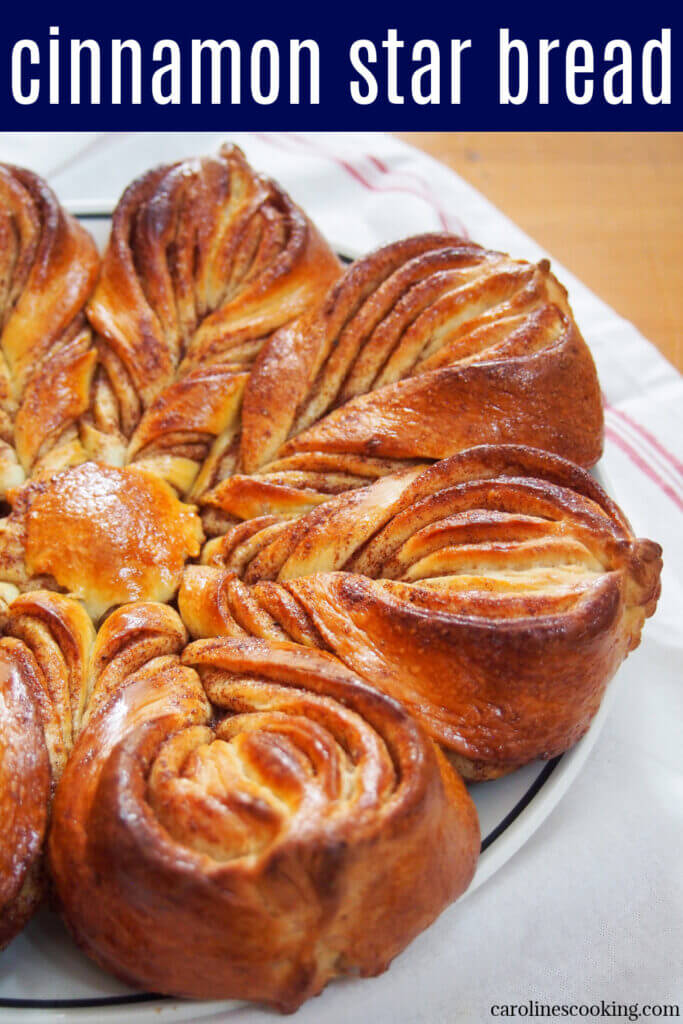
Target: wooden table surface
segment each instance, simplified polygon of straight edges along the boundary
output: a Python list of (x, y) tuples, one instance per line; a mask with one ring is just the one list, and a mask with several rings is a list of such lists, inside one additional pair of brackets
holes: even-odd
[(611, 306), (638, 327), (679, 370), (683, 370), (683, 134), (456, 133), (400, 133), (400, 137), (447, 164), (480, 191)]

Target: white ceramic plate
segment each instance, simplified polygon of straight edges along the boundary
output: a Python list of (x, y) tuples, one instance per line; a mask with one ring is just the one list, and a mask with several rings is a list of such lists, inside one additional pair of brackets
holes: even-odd
[[(78, 950), (55, 915), (43, 910), (0, 957), (0, 1012), (3, 1022), (22, 1024), (72, 1019), (80, 1024), (94, 1024), (104, 1018), (140, 1021), (186, 1021), (238, 1008), (236, 1001), (204, 1003), (183, 1001), (134, 991), (97, 968)], [(529, 838), (557, 804), (580, 771), (598, 737), (616, 689), (613, 682), (587, 734), (571, 751), (550, 761), (533, 763), (505, 778), (471, 786), (481, 823), (482, 853), (468, 895), (495, 873)], [(103, 245), (109, 233), (111, 202), (69, 203), (70, 208), (89, 228), (99, 244)], [(612, 490), (600, 466), (593, 475), (609, 494)], [(317, 1005), (324, 1012), (325, 994)], [(345, 985), (368, 984), (362, 981), (348, 981)]]

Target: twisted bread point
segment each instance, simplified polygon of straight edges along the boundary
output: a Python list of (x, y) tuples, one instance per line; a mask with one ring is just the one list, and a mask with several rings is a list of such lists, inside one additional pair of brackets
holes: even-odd
[(93, 661), (94, 690), (89, 715), (56, 795), (49, 861), (66, 921), (81, 946), (103, 966), (135, 984), (175, 995), (258, 999), (291, 1011), (335, 976), (353, 971), (375, 975), (465, 887), (472, 875), (480, 841), (475, 812), (461, 782), (438, 751), (395, 702), (377, 693), (329, 656), (294, 645), (220, 639), (192, 644), (178, 657), (184, 642), (180, 619), (167, 607), (140, 603), (112, 613), (99, 633)]
[(53, 790), (63, 771), (85, 702), (87, 664), (94, 633), (90, 619), (77, 603), (53, 593), (39, 591), (19, 597), (3, 612), (0, 645), (0, 805), (3, 828), (0, 837), (0, 948), (22, 928), (41, 901), (44, 889), (43, 850)]
[(237, 147), (223, 147), (217, 156), (188, 160), (153, 170), (128, 187), (114, 213), (111, 236), (98, 286), (88, 308), (88, 318), (97, 331), (101, 371), (97, 384), (97, 406), (102, 424), (131, 443), (127, 456), (160, 474), (188, 494), (203, 463), (202, 487), (228, 473), (233, 459), (232, 447), (239, 430), (239, 410), (248, 369), (265, 341), (282, 325), (317, 305), (340, 271), (339, 262), (311, 222), (278, 185), (253, 171)]
[(266, 514), (297, 515), (336, 494), (407, 466), (429, 463), (480, 443), (516, 443), (549, 450), (587, 467), (601, 456), (603, 426), (601, 400), (594, 362), (575, 324), (565, 290), (551, 274), (547, 260), (533, 266), (450, 235), (431, 234), (396, 242), (354, 263), (331, 290), (322, 309), (279, 331), (259, 354), (245, 391), (237, 472), (203, 497), (208, 528), (217, 533), (229, 523)]
[(468, 778), (494, 778), (536, 757), (551, 757), (567, 749), (585, 732), (600, 703), (606, 685), (627, 653), (638, 645), (645, 618), (653, 613), (660, 590), (661, 548), (650, 541), (636, 539), (621, 512), (586, 472), (554, 456), (514, 446), (481, 446), (440, 462), (419, 474), (414, 470), (340, 496), (296, 519), (265, 518), (240, 525), (205, 547), (205, 567), (187, 567), (179, 595), (179, 609), (192, 635), (260, 636), (273, 641), (289, 640), (330, 651), (370, 683), (400, 700), (438, 741), (455, 753), (457, 765)]
[(21, 168), (0, 164), (0, 496), (28, 474), (36, 475), (101, 454), (108, 444), (87, 421), (96, 356), (83, 310), (95, 282), (98, 266), (97, 250), (89, 234), (61, 208), (50, 188), (39, 177)]

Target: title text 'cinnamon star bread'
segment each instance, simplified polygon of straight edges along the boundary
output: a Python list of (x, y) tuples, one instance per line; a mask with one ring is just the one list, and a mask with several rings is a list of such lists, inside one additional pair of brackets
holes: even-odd
[(248, 998), (292, 1010), (337, 975), (376, 975), (468, 885), (480, 845), (476, 812), (461, 780), (421, 729), (396, 702), (376, 692), (332, 657), (294, 644), (271, 645), (260, 640), (211, 639), (184, 646), (184, 630), (176, 613), (162, 605), (136, 604), (115, 611), (100, 629), (92, 661), (90, 698), (84, 726), (57, 792), (48, 850), (51, 871), (64, 916), (79, 945), (107, 969), (130, 982), (158, 992), (206, 998)]
[(386, 477), (363, 489), (346, 493), (297, 518), (274, 521), (273, 516), (243, 524), (205, 545), (205, 567), (187, 567), (179, 598), (180, 612), (193, 635), (259, 636), (277, 641), (288, 640), (329, 651), (373, 685), (399, 699), (456, 758), (459, 769), (470, 778), (492, 778), (537, 757), (551, 757), (569, 748), (588, 728), (608, 682), (625, 656), (639, 643), (644, 619), (653, 613), (660, 588), (661, 548), (649, 540), (636, 540), (624, 516), (588, 473), (556, 456), (515, 446), (480, 446), (427, 468)]

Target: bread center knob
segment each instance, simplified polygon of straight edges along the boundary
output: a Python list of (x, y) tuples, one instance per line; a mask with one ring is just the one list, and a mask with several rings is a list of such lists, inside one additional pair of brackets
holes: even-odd
[(181, 502), (166, 482), (137, 468), (118, 468), (90, 462), (60, 473), (50, 480), (37, 482), (25, 489), (26, 563), (30, 574), (52, 576), (59, 585), (82, 600), (92, 616), (97, 619), (110, 607), (134, 600), (169, 601), (177, 590), (185, 561), (199, 554), (203, 536), (200, 520), (194, 508)]

